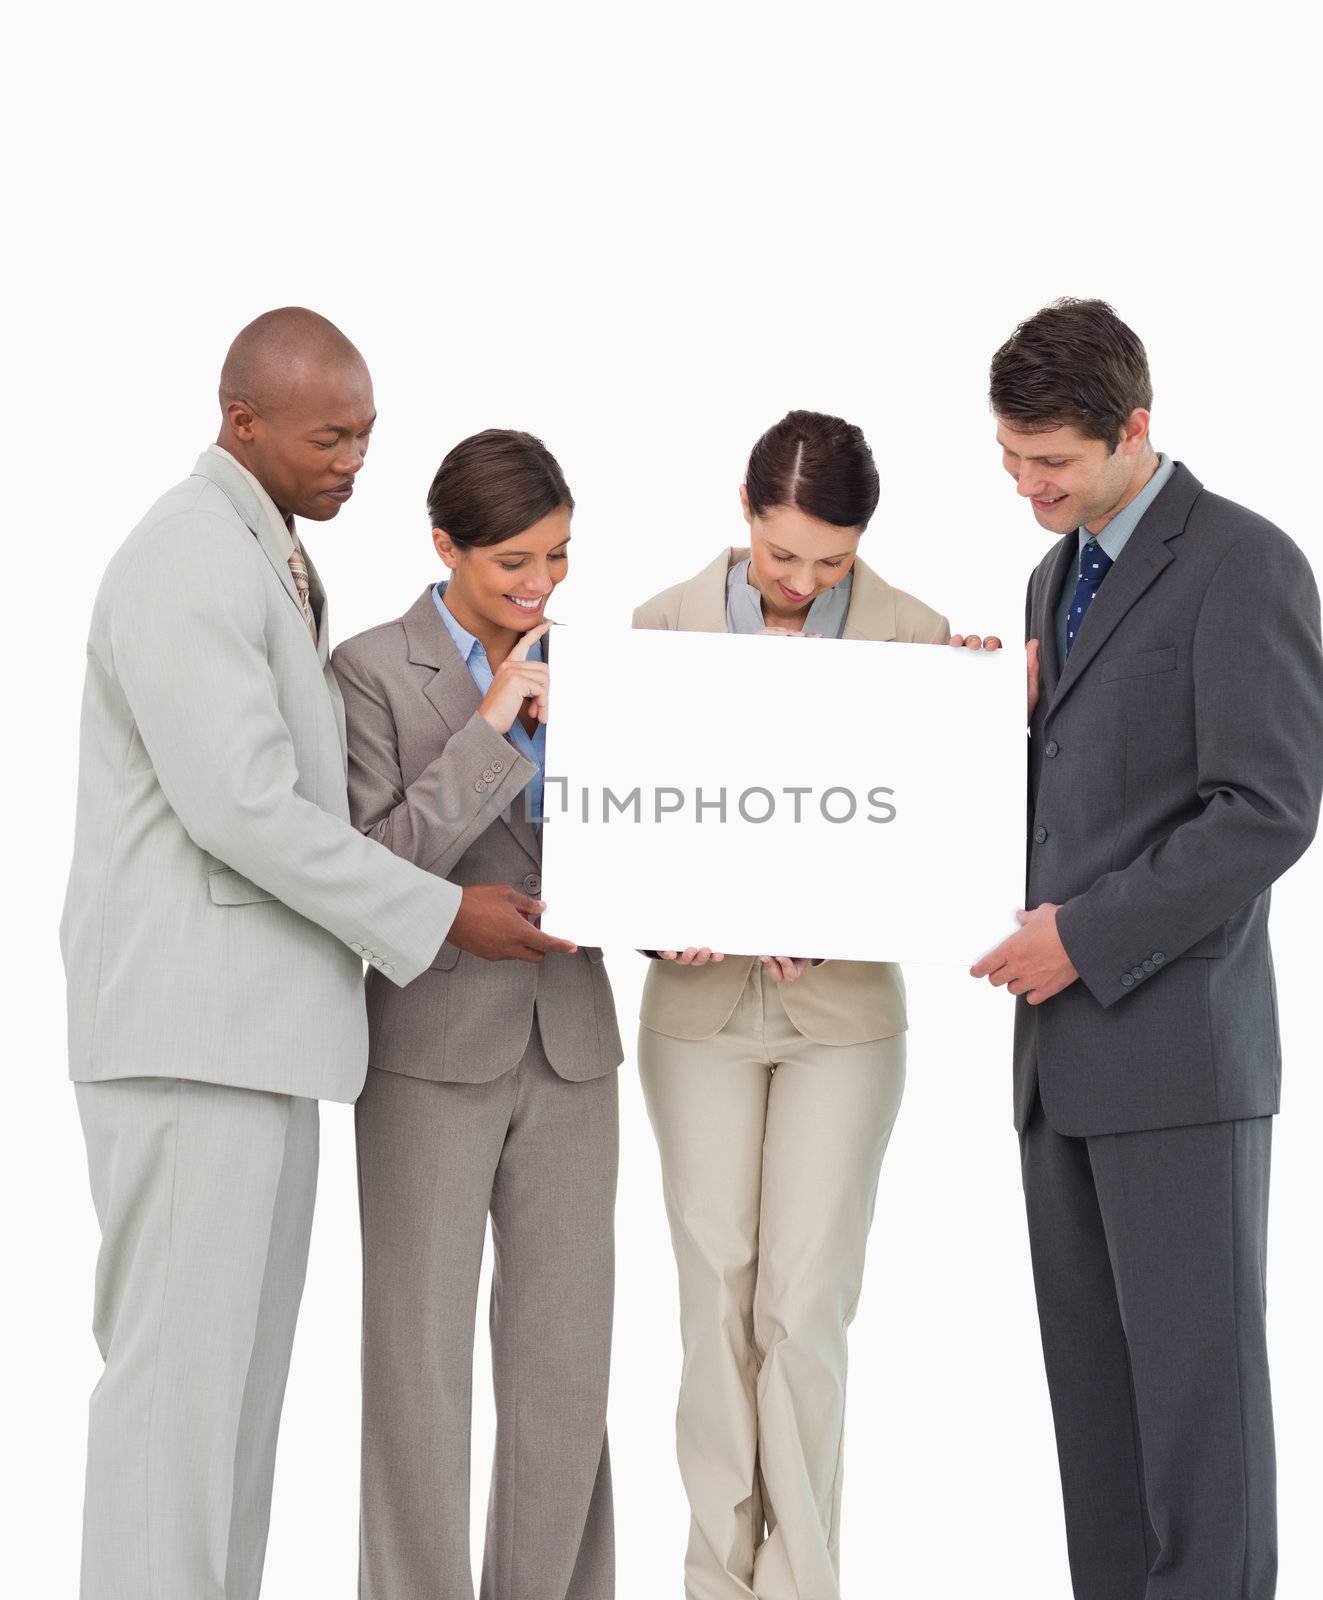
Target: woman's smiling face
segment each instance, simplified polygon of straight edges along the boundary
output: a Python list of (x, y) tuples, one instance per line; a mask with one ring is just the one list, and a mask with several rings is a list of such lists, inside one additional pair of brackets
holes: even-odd
[(432, 530), (435, 547), (452, 574), (446, 597), (448, 607), (471, 632), (477, 633), (474, 622), (522, 633), (541, 624), (549, 597), (568, 572), (571, 509), (562, 506), (510, 539), (495, 544), (466, 547), (452, 542), (442, 529)]
[(751, 540), (749, 580), (762, 596), (764, 619), (770, 625), (800, 628), (814, 599), (840, 582), (852, 568), (861, 534), (859, 529), (838, 527), (790, 506), (779, 506), (758, 514), (751, 513), (746, 490), (741, 487), (741, 498)]

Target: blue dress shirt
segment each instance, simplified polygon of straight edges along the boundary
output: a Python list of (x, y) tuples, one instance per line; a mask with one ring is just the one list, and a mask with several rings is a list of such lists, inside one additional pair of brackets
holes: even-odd
[[(1174, 461), (1160, 453), (1158, 467), (1140, 493), (1110, 520), (1098, 535), (1091, 535), (1085, 526), (1077, 529), (1079, 553), (1094, 537), (1113, 563), (1118, 559), (1142, 517), (1170, 478), (1174, 469)], [(1079, 574), (1078, 558), (1068, 573), (1055, 611), (1057, 656), (1058, 664), (1065, 663), (1069, 608)]]
[[(483, 644), (460, 624), (444, 603), (445, 582), (438, 582), (432, 592), (435, 606), (472, 678), (480, 693), (484, 695), (491, 686), (494, 675)], [(539, 723), (530, 737), (517, 716), (506, 734), (510, 742), (535, 765), (536, 771), (528, 783), (525, 804), (529, 807), (528, 816), (535, 828), (540, 828), (543, 816), (546, 729), (545, 724)], [(542, 641), (538, 640), (530, 647), (527, 660), (543, 661)]]

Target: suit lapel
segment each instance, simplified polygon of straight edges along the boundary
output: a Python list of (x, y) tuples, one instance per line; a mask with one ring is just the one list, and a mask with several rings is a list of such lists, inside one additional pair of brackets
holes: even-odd
[(1036, 599), (1033, 636), (1039, 639), (1040, 683), (1042, 697), (1045, 703), (1050, 701), (1060, 679), (1061, 667), (1058, 651), (1056, 616), (1056, 605), (1063, 586), (1076, 571), (1078, 548), (1077, 529), (1062, 537), (1048, 559), (1045, 569), (1045, 576)]
[[(483, 698), (438, 612), (430, 584), (402, 619), (411, 662), (435, 669), (432, 678), (422, 687), (425, 696), (451, 735), (458, 733), (478, 709)], [(537, 865), (541, 862), (540, 842), (530, 821), (526, 818), (522, 793), (499, 818)]]
[(730, 547), (683, 586), (677, 616), (676, 627), (678, 631), (727, 632), (726, 595), (727, 576), (731, 567), (750, 554), (748, 548)]
[[(1175, 557), (1167, 542), (1182, 534), (1190, 509), (1203, 486), (1178, 463), (1175, 472), (1143, 517), (1091, 603), (1078, 636), (1056, 684), (1048, 714), (1056, 710), (1088, 668), (1122, 619)], [(1055, 617), (1049, 619), (1055, 634)]]
[(458, 732), (469, 720), (480, 704), (481, 695), (436, 609), (430, 585), (401, 620), (409, 648), (408, 657), (412, 663), (432, 668), (435, 675), (424, 685), (423, 692), (451, 734)]
[(885, 641), (895, 640), (897, 631), (895, 593), (891, 586), (861, 560), (856, 558), (852, 568), (852, 580), (849, 604), (841, 637)]
[[(194, 475), (205, 477), (217, 485), (228, 498), (240, 517), (253, 534), (302, 620), (303, 613), (289, 564), (287, 546), (291, 536), (279, 519), (279, 515), (268, 496), (260, 495), (238, 464), (208, 449), (202, 453), (194, 469)], [(319, 634), (324, 637), (326, 630), (324, 621), (319, 626)], [(324, 620), (324, 590), (322, 615)]]

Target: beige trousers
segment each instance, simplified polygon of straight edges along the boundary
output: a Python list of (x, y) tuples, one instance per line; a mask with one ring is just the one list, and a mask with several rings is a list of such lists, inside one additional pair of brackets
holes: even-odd
[(856, 1309), (880, 1166), (904, 1089), (904, 1035), (847, 1046), (817, 1045), (789, 1023), (775, 981), (757, 964), (727, 1025), (709, 1040), (684, 1041), (641, 1028), (638, 1060), (659, 1151), (679, 1280), (684, 1356), (677, 1420), (678, 1457), (692, 1515), (685, 1571), (687, 1600), (839, 1600), (839, 1536), (847, 1330)]

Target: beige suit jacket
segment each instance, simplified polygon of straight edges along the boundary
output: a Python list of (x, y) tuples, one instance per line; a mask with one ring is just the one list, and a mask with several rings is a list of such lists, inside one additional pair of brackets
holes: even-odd
[[(805, 1036), (819, 1043), (845, 1045), (894, 1036), (907, 1028), (902, 972), (896, 964), (828, 960), (809, 967), (796, 982), (782, 986), (782, 997), (788, 1017)], [(700, 1039), (714, 1036), (729, 1020), (757, 957), (726, 954), (723, 962), (684, 968), (671, 961), (652, 959), (643, 990), (641, 1019), (644, 1026), (678, 1039)], [(947, 619), (910, 595), (891, 586), (857, 557), (843, 638), (944, 643), (951, 637)], [(729, 569), (749, 554), (748, 548), (729, 548), (691, 579), (667, 589), (635, 610), (634, 627), (715, 632), (726, 632), (726, 582)]]
[[(350, 813), (357, 827), (402, 857), (459, 885), (503, 882), (536, 898), (541, 891), (541, 840), (525, 815), (523, 791), (534, 772), (533, 763), (478, 713), (481, 695), (435, 607), (430, 585), (405, 615), (340, 644), (331, 659), (347, 708)], [(516, 1066), (526, 1049), (535, 1014), (548, 1060), (559, 1076), (579, 1082), (612, 1071), (623, 1058), (610, 985), (598, 947), (547, 956), (542, 964), (484, 961), (445, 942), (429, 970), (401, 989), (368, 974), (369, 1061), (376, 1068), (436, 1081), (486, 1082)]]

